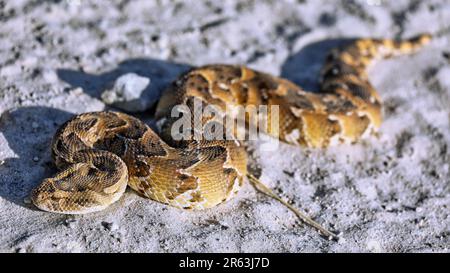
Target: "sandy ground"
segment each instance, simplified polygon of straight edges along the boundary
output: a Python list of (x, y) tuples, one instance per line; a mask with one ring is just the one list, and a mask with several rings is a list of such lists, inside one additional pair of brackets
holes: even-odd
[[(99, 0), (23, 1), (0, 1), (0, 252), (325, 252), (448, 252), (450, 245), (450, 177), (449, 170), (450, 110), (450, 3), (444, 0), (416, 1), (299, 0), (295, 1), (113, 1)], [(367, 139), (355, 145), (341, 146), (327, 150), (310, 150), (284, 145), (276, 152), (264, 152), (258, 143), (250, 143), (252, 168), (260, 172), (262, 180), (295, 205), (305, 210), (323, 225), (341, 232), (339, 242), (325, 241), (312, 229), (301, 224), (285, 207), (257, 192), (248, 183), (233, 200), (208, 211), (187, 212), (144, 199), (129, 189), (121, 200), (102, 212), (80, 216), (58, 215), (35, 210), (27, 197), (31, 189), (55, 171), (51, 161), (49, 143), (58, 126), (74, 114), (105, 109), (99, 95), (120, 75), (131, 72), (151, 78), (151, 94), (156, 98), (163, 87), (190, 66), (212, 63), (246, 64), (253, 68), (283, 76), (310, 90), (317, 90), (317, 73), (326, 52), (344, 38), (367, 36), (405, 38), (425, 31), (436, 34), (432, 44), (416, 55), (380, 62), (370, 72), (370, 76), (385, 102), (385, 120), (379, 136)], [(151, 111), (138, 116), (151, 122)]]

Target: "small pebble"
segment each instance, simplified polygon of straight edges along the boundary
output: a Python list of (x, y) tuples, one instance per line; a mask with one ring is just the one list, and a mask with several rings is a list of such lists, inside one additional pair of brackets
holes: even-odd
[(72, 218), (69, 218), (65, 220), (64, 223), (65, 226), (70, 228), (74, 228), (76, 224), (76, 220)]
[(118, 229), (118, 225), (116, 223), (112, 222), (106, 222), (104, 221), (101, 223), (104, 228), (110, 231), (114, 231)]
[(425, 220), (423, 219), (421, 219), (418, 224), (419, 227), (424, 227), (425, 225)]
[(83, 94), (83, 89), (80, 87), (78, 87), (72, 90), (71, 91), (72, 94), (75, 95), (79, 95)]
[(39, 157), (35, 156), (34, 158), (33, 156), (33, 161), (36, 162), (38, 162), (39, 161)]
[(23, 200), (24, 204), (31, 204), (32, 202), (30, 198), (29, 197), (25, 197)]
[(22, 248), (18, 248), (17, 250), (16, 248), (16, 253), (26, 253), (26, 249)]
[(37, 129), (39, 126), (37, 122), (32, 122), (31, 126), (32, 126), (33, 129)]

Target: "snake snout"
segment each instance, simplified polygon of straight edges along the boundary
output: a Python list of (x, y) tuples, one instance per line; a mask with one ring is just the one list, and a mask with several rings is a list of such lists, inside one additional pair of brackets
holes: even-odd
[(56, 198), (56, 196), (54, 196), (56, 189), (49, 183), (49, 179), (45, 179), (40, 185), (32, 190), (31, 193), (30, 197), (33, 204), (38, 208), (42, 210), (53, 212), (56, 211), (59, 206), (59, 199), (61, 198)]

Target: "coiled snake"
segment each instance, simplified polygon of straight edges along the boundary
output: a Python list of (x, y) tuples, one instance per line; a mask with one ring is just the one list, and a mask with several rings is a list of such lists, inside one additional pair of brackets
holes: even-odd
[[(157, 107), (156, 116), (161, 122), (161, 137), (140, 120), (123, 113), (106, 111), (81, 114), (74, 117), (61, 126), (55, 135), (52, 144), (52, 153), (55, 164), (60, 171), (54, 177), (46, 179), (32, 191), (31, 198), (36, 207), (46, 211), (71, 214), (87, 213), (102, 210), (120, 198), (128, 185), (141, 195), (166, 204), (185, 209), (203, 209), (213, 207), (233, 197), (241, 186), (246, 175), (261, 190), (285, 204), (306, 222), (316, 227), (326, 236), (335, 236), (281, 199), (247, 172), (247, 154), (241, 142), (236, 140), (200, 140), (192, 138), (176, 141), (170, 135), (170, 129), (176, 120), (170, 114), (175, 105), (184, 105), (194, 112), (193, 99), (198, 100), (225, 113), (226, 107), (235, 106), (279, 105), (279, 126), (275, 130), (280, 140), (288, 143), (310, 147), (323, 147), (342, 142), (352, 143), (364, 135), (375, 131), (380, 125), (382, 118), (380, 97), (369, 81), (366, 68), (376, 59), (414, 52), (430, 41), (431, 36), (424, 34), (408, 40), (398, 41), (379, 39), (358, 39), (345, 46), (333, 49), (326, 60), (321, 72), (321, 87), (319, 93), (306, 92), (290, 81), (252, 70), (244, 66), (210, 65), (194, 69), (179, 77), (163, 94)], [(273, 131), (267, 130), (266, 134), (275, 135)], [(208, 123), (209, 119), (203, 119), (202, 123)]]

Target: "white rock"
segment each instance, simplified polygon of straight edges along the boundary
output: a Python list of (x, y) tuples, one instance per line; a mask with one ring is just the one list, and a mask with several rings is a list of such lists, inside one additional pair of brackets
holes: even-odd
[(112, 105), (126, 111), (131, 112), (141, 112), (146, 110), (153, 105), (157, 98), (152, 97), (152, 92), (146, 92), (150, 83), (150, 79), (145, 77), (140, 76), (134, 73), (128, 73), (119, 77), (115, 82), (114, 86), (111, 90), (107, 90), (102, 93), (101, 97), (103, 101), (107, 104)]

